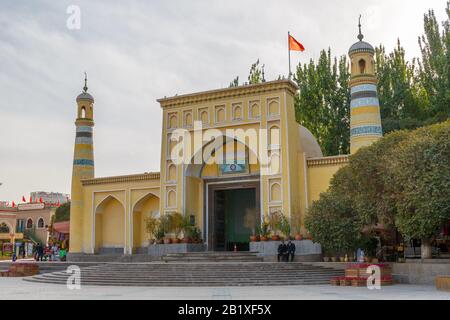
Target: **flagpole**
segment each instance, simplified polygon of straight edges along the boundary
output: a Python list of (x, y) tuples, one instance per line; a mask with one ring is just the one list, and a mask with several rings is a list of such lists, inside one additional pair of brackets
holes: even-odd
[(290, 81), (291, 77), (291, 66), (290, 51), (290, 33), (288, 30), (288, 52), (289, 68), (288, 78)]

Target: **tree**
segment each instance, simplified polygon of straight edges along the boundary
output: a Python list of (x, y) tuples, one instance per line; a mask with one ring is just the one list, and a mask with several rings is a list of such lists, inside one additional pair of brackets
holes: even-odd
[[(450, 121), (442, 123), (417, 129), (413, 131), (402, 130), (391, 133), (370, 146), (361, 148), (358, 152), (350, 157), (349, 164), (338, 171), (331, 180), (330, 187), (326, 193), (321, 195), (319, 200), (313, 203), (305, 220), (307, 227), (315, 238), (323, 240), (328, 247), (331, 235), (340, 240), (338, 233), (343, 232), (342, 241), (347, 244), (351, 232), (355, 239), (360, 238), (363, 230), (369, 230), (379, 223), (396, 228), (404, 237), (422, 239), (422, 258), (431, 257), (430, 243), (436, 233), (450, 218)], [(336, 224), (332, 225), (333, 218)]]
[(55, 212), (54, 218), (54, 222), (70, 221), (70, 202), (67, 202), (58, 207)]
[(449, 50), (450, 46), (450, 1), (448, 1), (446, 11), (447, 15), (447, 19), (443, 24), (443, 29), (442, 34), (433, 9), (424, 15), (424, 34), (419, 39), (419, 45), (421, 50), (422, 58), (419, 64), (419, 77), (430, 101), (429, 112), (433, 118), (429, 122), (436, 122), (446, 120), (450, 115), (450, 54)]
[(422, 258), (431, 258), (431, 252), (430, 243), (436, 233), (450, 218), (450, 121), (443, 123), (418, 129), (408, 134), (408, 138), (396, 146), (396, 156), (391, 158), (387, 165), (394, 178), (390, 181), (395, 199), (397, 212), (395, 219), (395, 225), (402, 234), (410, 238), (422, 239)]
[(338, 60), (337, 58), (331, 59), (331, 49), (327, 51), (322, 50), (317, 64), (312, 60), (307, 64), (304, 65), (298, 64), (294, 79), (299, 87), (299, 93), (296, 97), (295, 103), (296, 119), (300, 124), (308, 128), (316, 138), (325, 155), (347, 154), (349, 151), (349, 133), (350, 91), (348, 85), (350, 78), (347, 59), (344, 55)]
[(324, 251), (333, 254), (341, 254), (355, 250), (360, 240), (359, 224), (357, 220), (349, 198), (340, 196), (332, 192), (321, 193), (320, 199), (314, 202), (305, 218), (305, 226), (316, 242), (320, 243)]

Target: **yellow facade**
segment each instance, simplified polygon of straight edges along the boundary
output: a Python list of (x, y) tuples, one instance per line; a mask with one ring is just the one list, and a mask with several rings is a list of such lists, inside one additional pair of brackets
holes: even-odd
[[(150, 242), (145, 230), (145, 218), (151, 214), (163, 215), (178, 212), (189, 216), (200, 229), (209, 251), (217, 248), (214, 241), (221, 235), (217, 225), (217, 191), (254, 189), (256, 203), (246, 212), (255, 212), (257, 218), (253, 223), (257, 225), (271, 213), (277, 211), (282, 212), (291, 223), (294, 232), (306, 232), (303, 225), (305, 215), (310, 205), (328, 188), (330, 180), (336, 171), (348, 162), (348, 155), (324, 157), (314, 135), (295, 121), (294, 98), (299, 88), (289, 79), (177, 96), (158, 100), (163, 113), (160, 172), (114, 177), (94, 178), (92, 145), (77, 144), (75, 148), (75, 160), (83, 158), (92, 161), (92, 167), (86, 167), (91, 161), (74, 162), (71, 217), (71, 253), (117, 253), (130, 254), (138, 252)], [(379, 125), (379, 105), (359, 105), (351, 110), (352, 141), (352, 154), (361, 146), (369, 145), (380, 136), (365, 132), (361, 134), (355, 129), (368, 124)], [(351, 48), (352, 74), (351, 87), (376, 83), (373, 73), (373, 54), (356, 44)], [(80, 118), (85, 101), (78, 99), (78, 112), (77, 127), (93, 125), (93, 97), (85, 118)], [(357, 98), (375, 95), (359, 88), (351, 98)], [(223, 162), (212, 161), (222, 154)], [(361, 58), (366, 60), (364, 67), (360, 62)], [(264, 146), (265, 153), (258, 152)]]

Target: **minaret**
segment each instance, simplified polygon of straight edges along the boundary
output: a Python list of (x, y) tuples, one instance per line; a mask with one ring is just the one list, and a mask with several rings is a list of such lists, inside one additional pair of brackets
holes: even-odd
[(93, 136), (93, 128), (94, 124), (93, 117), (93, 108), (94, 98), (88, 93), (87, 80), (87, 75), (85, 72), (85, 84), (82, 93), (78, 95), (76, 99), (77, 107), (77, 117), (75, 122), (76, 128), (76, 134), (74, 150), (73, 169), (72, 174), (70, 228), (70, 253), (79, 253), (83, 252), (83, 228), (82, 222), (83, 218), (84, 201), (81, 180), (84, 179), (94, 178), (94, 159)]
[(349, 54), (351, 62), (351, 78), (350, 82), (351, 94), (350, 129), (350, 153), (354, 154), (360, 147), (367, 146), (382, 137), (382, 131), (379, 102), (377, 94), (377, 80), (375, 74), (374, 48), (369, 43), (362, 41), (364, 37), (361, 32), (361, 16), (359, 22), (359, 33), (358, 37), (359, 41), (352, 45), (349, 50)]

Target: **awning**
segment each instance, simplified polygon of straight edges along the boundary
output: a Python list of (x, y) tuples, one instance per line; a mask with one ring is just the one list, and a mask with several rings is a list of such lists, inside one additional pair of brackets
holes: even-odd
[(65, 221), (61, 222), (57, 222), (53, 224), (53, 230), (60, 233), (69, 234), (70, 230), (70, 221)]

